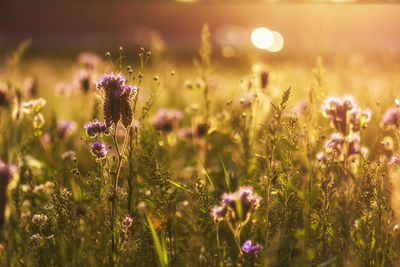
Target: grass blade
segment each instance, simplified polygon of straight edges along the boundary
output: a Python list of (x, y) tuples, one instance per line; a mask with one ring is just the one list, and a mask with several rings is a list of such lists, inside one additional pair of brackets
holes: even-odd
[(214, 186), (214, 184), (205, 167), (202, 161), (200, 159), (201, 166), (202, 164), (203, 169), (205, 172), (206, 176), (208, 179), (210, 183), (216, 192), (215, 184)]
[(229, 192), (231, 192), (231, 183), (230, 178), (224, 163), (220, 154), (219, 153), (219, 158), (222, 165), (224, 171), (225, 179)]
[(161, 245), (159, 238), (151, 220), (149, 216), (146, 213), (146, 215), (148, 222), (152, 235), (156, 249), (160, 262), (161, 266), (164, 267), (168, 265), (168, 260), (166, 251), (164, 247), (164, 246)]

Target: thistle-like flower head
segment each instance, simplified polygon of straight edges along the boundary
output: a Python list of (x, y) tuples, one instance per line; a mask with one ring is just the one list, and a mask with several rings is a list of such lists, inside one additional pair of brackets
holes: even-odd
[(105, 123), (106, 122), (101, 122), (96, 119), (95, 120), (87, 123), (84, 127), (88, 136), (91, 137), (95, 137), (102, 134), (107, 134), (109, 129), (108, 128)]
[(98, 141), (95, 141), (90, 144), (90, 148), (92, 155), (96, 157), (96, 160), (100, 160), (106, 157), (107, 154), (106, 145)]

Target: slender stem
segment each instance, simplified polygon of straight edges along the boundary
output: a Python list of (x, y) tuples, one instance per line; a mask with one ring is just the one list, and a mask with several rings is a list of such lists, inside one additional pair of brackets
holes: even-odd
[(46, 156), (51, 164), (54, 168), (55, 169), (57, 170), (57, 168), (53, 160), (45, 146), (41, 138), (39, 136), (38, 138), (42, 148), (44, 151), (46, 155)]
[(116, 133), (117, 135), (117, 129), (118, 123), (116, 123), (114, 128), (113, 139), (114, 143), (117, 153), (118, 159), (117, 168), (114, 177), (112, 188), (111, 212), (111, 229), (112, 235), (111, 239), (112, 243), (112, 261), (114, 264), (115, 246), (115, 234), (114, 230), (115, 218), (115, 204), (116, 192), (118, 184), (118, 180), (123, 160), (123, 154), (125, 150), (127, 141), (127, 137), (129, 136), (130, 127), (127, 128), (122, 149), (123, 150), (120, 150), (118, 145), (117, 138)]

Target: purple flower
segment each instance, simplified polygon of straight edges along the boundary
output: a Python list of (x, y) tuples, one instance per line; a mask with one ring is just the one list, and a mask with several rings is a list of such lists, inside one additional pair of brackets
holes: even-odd
[(351, 130), (354, 132), (359, 131), (360, 127), (360, 123), (365, 123), (369, 121), (370, 117), (370, 113), (369, 109), (365, 109), (362, 113), (357, 106), (352, 96), (347, 95), (341, 98), (335, 97), (328, 97), (325, 101), (322, 107), (323, 113), (325, 116), (331, 119), (331, 122), (334, 128), (338, 131), (344, 136), (348, 135), (349, 131)]
[(115, 98), (124, 97), (128, 97), (133, 94), (137, 91), (137, 87), (132, 85), (126, 84), (126, 80), (121, 73), (116, 75), (112, 72), (108, 74), (103, 74), (103, 75), (100, 80), (96, 83), (96, 88), (100, 89), (104, 89), (107, 93), (111, 93)]
[(239, 190), (233, 193), (228, 194), (228, 193), (223, 194), (222, 201), (225, 205), (233, 210), (235, 218), (240, 219), (244, 221), (246, 220), (251, 209), (252, 208), (258, 208), (262, 199), (255, 193), (251, 187), (245, 186), (241, 186)]
[(76, 128), (76, 123), (72, 121), (68, 120), (59, 120), (57, 123), (57, 127), (58, 133), (61, 138), (65, 137), (68, 133), (74, 131)]
[(341, 134), (339, 133), (333, 133), (330, 138), (325, 144), (326, 149), (330, 152), (331, 151), (335, 152), (339, 154), (342, 152), (342, 149), (345, 141)]
[(104, 122), (101, 122), (96, 119), (96, 120), (90, 122), (85, 125), (84, 127), (88, 136), (90, 137), (94, 137), (99, 135), (102, 134), (107, 134), (108, 132), (108, 128)]
[(389, 108), (385, 113), (383, 116), (382, 120), (383, 126), (390, 128), (399, 128), (400, 126), (400, 110), (397, 108)]
[(241, 248), (243, 252), (248, 253), (254, 253), (254, 254), (258, 253), (258, 252), (261, 248), (259, 244), (254, 245), (253, 247), (252, 242), (251, 240), (248, 240), (244, 242)]
[(392, 155), (389, 161), (389, 165), (399, 165), (400, 163), (400, 158), (398, 156), (394, 155)]
[(137, 87), (126, 83), (126, 79), (120, 74), (116, 75), (112, 73), (108, 74), (103, 74), (102, 78), (96, 83), (96, 88), (104, 90), (103, 109), (103, 113), (106, 125), (109, 127), (113, 124), (117, 125), (118, 121), (122, 118), (122, 122), (125, 128), (129, 127), (133, 120), (133, 112), (130, 103), (130, 97), (137, 92)]
[(213, 216), (215, 220), (221, 220), (226, 216), (227, 210), (227, 206), (225, 205), (221, 206), (215, 206), (212, 210), (212, 216)]
[(182, 119), (183, 115), (183, 113), (182, 112), (178, 110), (174, 110), (160, 109), (153, 118), (152, 121), (153, 126), (158, 130), (167, 133), (173, 130), (174, 126), (176, 125), (178, 121)]
[(100, 160), (106, 157), (107, 154), (106, 145), (98, 141), (95, 141), (90, 144), (90, 148), (92, 155), (96, 157), (97, 159), (95, 160)]
[(358, 132), (362, 126), (364, 126), (370, 121), (371, 117), (371, 110), (367, 108), (361, 111), (357, 109), (356, 109), (350, 113), (350, 124), (352, 132)]

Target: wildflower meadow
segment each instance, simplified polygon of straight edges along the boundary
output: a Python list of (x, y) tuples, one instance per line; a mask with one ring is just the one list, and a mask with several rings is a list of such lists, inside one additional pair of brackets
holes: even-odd
[(0, 78), (0, 266), (325, 266), (400, 266), (400, 138), (399, 57), (357, 57), (348, 55), (335, 59), (314, 54), (307, 63), (298, 63), (295, 58), (270, 61), (253, 56), (228, 64), (218, 56), (210, 38), (214, 34), (206, 24), (199, 33), (198, 51), (191, 54), (189, 62), (162, 54), (156, 47), (110, 47), (108, 51), (81, 51), (72, 55), (30, 56), (30, 42), (26, 41), (1, 53)]

